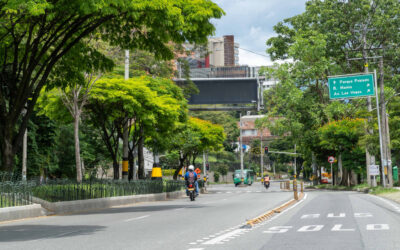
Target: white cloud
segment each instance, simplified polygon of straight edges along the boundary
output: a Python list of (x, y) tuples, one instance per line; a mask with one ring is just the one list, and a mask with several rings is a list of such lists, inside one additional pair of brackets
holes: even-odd
[[(216, 36), (231, 35), (235, 35), (235, 42), (239, 43), (241, 48), (253, 51), (259, 54), (266, 55), (266, 41), (277, 34), (273, 31), (273, 26), (284, 19), (304, 12), (306, 0), (212, 0), (216, 3), (226, 12), (225, 16), (218, 20), (213, 21), (216, 27)], [(271, 64), (270, 59), (265, 57), (254, 54), (246, 51), (240, 50), (239, 57), (239, 63), (254, 66), (267, 65)]]
[(271, 65), (273, 64), (269, 58), (263, 56), (257, 55), (247, 51), (241, 50), (239, 50), (239, 64), (243, 65), (254, 66), (259, 66), (263, 65), (264, 66)]

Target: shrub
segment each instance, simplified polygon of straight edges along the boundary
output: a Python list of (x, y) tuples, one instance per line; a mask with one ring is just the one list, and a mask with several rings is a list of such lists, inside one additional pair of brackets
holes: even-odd
[(214, 180), (215, 182), (219, 182), (219, 180), (220, 174), (218, 172), (214, 172)]

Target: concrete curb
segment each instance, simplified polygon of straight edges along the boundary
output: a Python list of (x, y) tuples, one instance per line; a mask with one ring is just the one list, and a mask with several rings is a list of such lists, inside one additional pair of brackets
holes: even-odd
[(301, 201), (304, 197), (304, 193), (299, 193), (299, 194), (298, 200), (294, 199), (292, 199), (277, 207), (271, 210), (270, 210), (263, 214), (253, 219), (247, 221), (246, 224), (247, 227), (252, 227), (256, 224), (260, 223), (265, 220), (269, 219), (276, 213), (280, 213), (287, 208), (297, 202)]
[(163, 201), (170, 199), (176, 199), (182, 197), (185, 193), (184, 189), (183, 191), (179, 191), (164, 193), (149, 194), (126, 196), (113, 197), (82, 200), (71, 201), (51, 202), (45, 201), (41, 199), (35, 197), (31, 198), (34, 203), (38, 203), (52, 214), (62, 214), (75, 213), (93, 210), (103, 209), (112, 207), (117, 206), (134, 204), (140, 202)]
[(46, 214), (44, 210), (40, 204), (31, 204), (33, 205), (20, 206), (12, 207), (0, 208), (0, 221), (6, 221), (22, 219), (29, 218), (37, 217), (41, 216), (46, 215)]

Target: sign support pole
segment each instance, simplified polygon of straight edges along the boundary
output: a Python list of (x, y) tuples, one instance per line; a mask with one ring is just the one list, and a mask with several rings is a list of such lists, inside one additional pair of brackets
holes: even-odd
[(242, 116), (240, 113), (240, 158), (241, 174), (241, 181), (243, 185), (244, 183), (244, 176), (243, 171), (244, 173), (243, 158), (243, 150), (242, 133), (242, 122), (241, 118)]
[(376, 70), (374, 70), (374, 79), (376, 100), (376, 106), (378, 122), (379, 133), (380, 149), (381, 160), (382, 172), (382, 176), (381, 174), (382, 179), (383, 187), (386, 187), (386, 182), (385, 178), (386, 178), (383, 161), (384, 157), (383, 155), (383, 151), (382, 144), (383, 146), (382, 139), (382, 132), (380, 120), (380, 113), (379, 106), (378, 93), (376, 75)]

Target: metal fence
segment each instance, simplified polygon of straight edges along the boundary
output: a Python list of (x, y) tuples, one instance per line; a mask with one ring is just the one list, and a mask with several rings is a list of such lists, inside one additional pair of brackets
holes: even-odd
[(178, 191), (184, 188), (184, 182), (180, 181), (166, 180), (148, 180), (124, 181), (100, 181), (91, 181), (80, 183), (75, 183), (68, 181), (64, 181), (48, 182), (44, 185), (39, 185), (33, 188), (33, 196), (52, 202), (62, 201), (81, 200), (99, 198), (144, 194), (168, 192)]
[(32, 185), (28, 183), (16, 182), (4, 181), (6, 182), (0, 182), (0, 208), (18, 206), (28, 205), (32, 203)]

